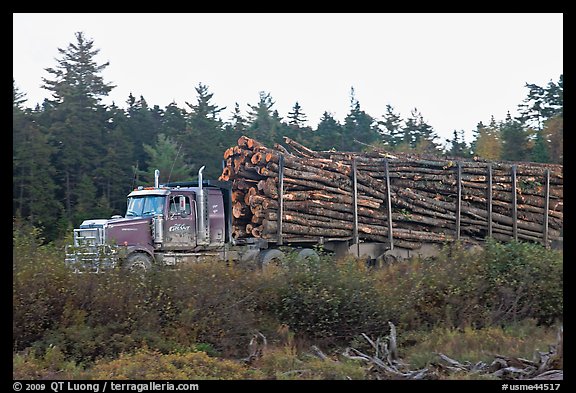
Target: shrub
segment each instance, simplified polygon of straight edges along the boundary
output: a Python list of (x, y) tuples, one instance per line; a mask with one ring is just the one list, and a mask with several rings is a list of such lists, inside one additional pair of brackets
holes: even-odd
[(490, 309), (490, 320), (494, 323), (516, 321), (526, 318), (536, 318), (539, 323), (550, 325), (563, 318), (563, 255), (561, 251), (547, 249), (538, 244), (531, 243), (513, 242), (504, 244), (493, 241), (489, 241), (482, 259), (484, 269), (482, 274), (487, 282), (488, 287), (485, 296), (485, 303)]
[(38, 229), (26, 225), (15, 223), (13, 230), (13, 297), (12, 302), (13, 318), (13, 350), (22, 350), (41, 338), (46, 330), (57, 327), (69, 294), (71, 275), (69, 271), (65, 268), (59, 253), (51, 244), (45, 245)]
[(42, 356), (37, 356), (35, 350), (29, 350), (13, 355), (13, 379), (26, 380), (53, 379), (68, 379), (83, 378), (83, 369), (74, 362), (65, 360), (65, 354), (57, 347), (51, 345)]
[(153, 309), (160, 310), (162, 332), (173, 338), (184, 346), (193, 346), (199, 343), (210, 345), (213, 351), (224, 356), (242, 357), (246, 355), (248, 344), (255, 330), (259, 329), (260, 321), (263, 317), (257, 308), (267, 284), (255, 272), (247, 271), (235, 266), (228, 266), (218, 260), (190, 266), (177, 272), (160, 272), (154, 278), (154, 292), (150, 305)]
[(259, 379), (263, 376), (257, 371), (251, 369), (235, 361), (210, 357), (205, 352), (191, 352), (180, 354), (162, 354), (144, 347), (133, 354), (123, 354), (116, 360), (98, 361), (86, 376), (87, 379), (142, 380), (197, 380), (220, 379), (224, 380), (247, 379)]
[(400, 331), (433, 327), (438, 325), (447, 326), (463, 326), (480, 323), (484, 320), (483, 309), (479, 296), (484, 290), (483, 278), (478, 274), (480, 261), (466, 252), (460, 244), (443, 247), (439, 255), (433, 258), (413, 258), (407, 261), (401, 261), (387, 266), (381, 271), (377, 273), (377, 285), (379, 296), (385, 301), (385, 306), (392, 314), (391, 319), (398, 327)]
[(504, 244), (489, 240), (483, 251), (472, 253), (465, 251), (459, 243), (444, 247), (436, 258), (415, 258), (390, 265), (377, 273), (377, 286), (379, 294), (391, 314), (391, 318), (401, 331), (427, 329), (439, 326), (451, 328), (471, 326), (476, 327), (490, 326), (517, 321), (526, 318), (535, 318), (541, 323), (551, 324), (562, 317), (563, 307), (563, 277), (562, 254), (556, 251), (548, 250), (537, 244), (514, 242)]
[(288, 268), (282, 273), (283, 283), (277, 287), (277, 295), (260, 306), (276, 316), (280, 323), (285, 324), (298, 335), (303, 335), (322, 344), (335, 343), (345, 343), (352, 337), (362, 332), (381, 332), (387, 320), (381, 301), (374, 287), (373, 280), (365, 265), (353, 258), (336, 261), (323, 256), (319, 261), (310, 261), (306, 263), (298, 263), (288, 261)]

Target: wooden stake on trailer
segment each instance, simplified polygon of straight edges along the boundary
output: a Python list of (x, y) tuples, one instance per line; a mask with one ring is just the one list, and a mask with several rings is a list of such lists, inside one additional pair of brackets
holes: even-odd
[(356, 245), (357, 251), (357, 257), (361, 256), (360, 255), (359, 235), (358, 230), (358, 198), (357, 175), (357, 167), (356, 160), (354, 157), (352, 160), (352, 171), (353, 193), (353, 240)]
[(512, 165), (512, 204), (513, 236), (514, 240), (518, 241), (518, 233), (517, 210), (517, 169), (516, 165)]
[(278, 193), (279, 200), (278, 221), (278, 245), (283, 245), (283, 236), (282, 232), (283, 216), (283, 209), (284, 205), (283, 198), (284, 185), (283, 187), (284, 179), (284, 155), (280, 154), (279, 158), (278, 171), (279, 182)]
[(391, 194), (389, 172), (388, 159), (384, 159), (384, 168), (386, 184), (387, 201), (388, 229), (388, 233), (390, 250), (394, 250), (393, 238), (392, 217)]
[(492, 199), (493, 193), (492, 189), (493, 185), (492, 186), (493, 173), (492, 164), (488, 164), (487, 169), (488, 167), (488, 185), (487, 196), (488, 202), (487, 200), (488, 221), (487, 219), (488, 225), (488, 237), (492, 237), (492, 229), (493, 231), (492, 224)]
[(548, 238), (549, 214), (548, 215), (549, 209), (550, 187), (550, 170), (546, 168), (545, 175), (545, 195), (544, 218), (544, 230), (543, 239), (545, 247), (549, 248)]
[(456, 239), (460, 241), (461, 216), (461, 212), (462, 190), (462, 182), (461, 163), (459, 160), (457, 163), (457, 190), (456, 213)]

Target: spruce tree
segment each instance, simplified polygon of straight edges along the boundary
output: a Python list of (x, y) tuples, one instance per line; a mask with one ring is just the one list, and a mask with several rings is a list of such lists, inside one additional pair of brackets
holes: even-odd
[(288, 112), (288, 124), (292, 127), (297, 129), (300, 128), (304, 127), (304, 124), (307, 120), (307, 116), (304, 114), (300, 105), (297, 101), (293, 107), (291, 112)]
[(178, 142), (182, 144), (183, 148), (183, 153), (188, 161), (197, 168), (207, 166), (203, 174), (208, 178), (218, 178), (222, 172), (222, 161), (224, 150), (229, 147), (226, 140), (224, 130), (224, 124), (220, 117), (220, 113), (226, 107), (219, 107), (212, 103), (213, 93), (209, 92), (208, 86), (200, 83), (195, 89), (197, 94), (197, 100), (195, 104), (185, 102), (190, 111), (186, 116), (187, 123), (185, 133), (181, 135)]
[(40, 106), (36, 112), (22, 107), (25, 95), (19, 91), (13, 81), (13, 132), (12, 136), (13, 148), (12, 164), (13, 174), (13, 215), (24, 219), (30, 224), (42, 230), (42, 236), (49, 241), (54, 239), (59, 235), (57, 225), (62, 213), (62, 206), (56, 196), (55, 170), (50, 159), (55, 149), (49, 144), (49, 137), (45, 129), (39, 121), (40, 113)]
[(508, 111), (505, 121), (500, 124), (500, 133), (502, 140), (502, 159), (510, 161), (523, 161), (527, 159), (528, 141), (527, 134), (522, 125), (518, 120), (512, 118)]
[(188, 159), (183, 155), (182, 144), (163, 134), (158, 134), (155, 144), (144, 144), (143, 148), (147, 155), (146, 166), (148, 169), (144, 171), (136, 168), (132, 168), (139, 176), (138, 186), (154, 186), (155, 172), (157, 168), (160, 172), (159, 183), (163, 183), (192, 180), (193, 176), (194, 165), (190, 164)]
[(322, 116), (314, 133), (313, 141), (311, 144), (311, 148), (318, 150), (325, 150), (338, 149), (339, 147), (338, 142), (342, 139), (343, 129), (342, 125), (333, 117), (333, 115), (325, 111)]
[(259, 102), (255, 105), (248, 104), (249, 107), (248, 118), (249, 123), (248, 136), (252, 137), (260, 141), (267, 146), (272, 146), (274, 143), (282, 141), (282, 133), (283, 127), (281, 119), (277, 111), (273, 107), (275, 103), (270, 94), (263, 91), (259, 92)]
[(94, 48), (94, 42), (86, 37), (81, 31), (75, 34), (76, 42), (71, 44), (65, 49), (58, 49), (60, 57), (55, 68), (45, 68), (52, 78), (43, 78), (43, 87), (51, 92), (52, 97), (45, 104), (45, 110), (50, 119), (49, 133), (55, 149), (53, 160), (58, 175), (57, 180), (61, 188), (59, 197), (64, 201), (66, 214), (69, 220), (73, 216), (75, 205), (80, 195), (78, 186), (83, 176), (88, 175), (101, 166), (104, 156), (103, 139), (105, 135), (107, 117), (105, 108), (100, 102), (115, 87), (105, 82), (100, 74), (110, 63), (97, 64), (95, 58), (100, 50)]
[(450, 148), (445, 152), (452, 157), (457, 157), (466, 158), (470, 156), (470, 150), (465, 140), (464, 134), (464, 130), (456, 131), (458, 130), (453, 130), (453, 138), (445, 140), (450, 144)]
[(359, 102), (355, 96), (354, 88), (352, 86), (350, 96), (350, 111), (344, 121), (344, 134), (340, 144), (340, 146), (343, 150), (358, 151), (365, 149), (366, 145), (379, 141), (379, 135), (376, 122), (372, 117), (362, 110)]
[(392, 150), (401, 144), (403, 140), (402, 120), (400, 115), (394, 112), (394, 109), (389, 103), (386, 107), (386, 112), (383, 116), (383, 120), (378, 121), (379, 129), (382, 141), (385, 147), (392, 149)]

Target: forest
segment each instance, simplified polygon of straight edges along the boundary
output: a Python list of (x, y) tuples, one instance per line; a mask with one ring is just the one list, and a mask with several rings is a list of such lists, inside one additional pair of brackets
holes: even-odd
[(74, 41), (65, 48), (59, 48), (55, 66), (47, 69), (42, 87), (50, 92), (51, 98), (33, 108), (24, 107), (26, 92), (19, 90), (17, 81), (13, 80), (13, 217), (40, 228), (45, 239), (51, 241), (62, 237), (84, 219), (124, 213), (127, 193), (137, 186), (152, 184), (154, 169), (160, 169), (161, 182), (191, 180), (201, 166), (206, 165), (205, 177), (216, 178), (221, 174), (223, 154), (242, 135), (254, 138), (267, 145), (282, 142), (284, 135), (316, 150), (362, 151), (376, 148), (394, 151), (457, 157), (477, 157), (493, 160), (563, 163), (563, 75), (544, 86), (526, 83), (527, 95), (518, 105), (520, 116), (514, 119), (509, 113), (504, 120), (492, 117), (488, 125), (479, 120), (472, 143), (465, 142), (463, 130), (453, 130), (452, 139), (443, 141), (418, 108), (414, 108), (408, 117), (403, 118), (392, 105), (386, 105), (381, 114), (369, 114), (364, 112), (351, 87), (349, 112), (342, 123), (325, 111), (316, 127), (306, 126), (307, 116), (297, 101), (290, 112), (281, 115), (274, 107), (274, 98), (263, 90), (255, 103), (241, 109), (237, 102), (230, 118), (222, 120), (221, 113), (225, 108), (220, 106), (207, 85), (200, 82), (184, 108), (172, 103), (163, 108), (146, 101), (145, 97), (128, 96), (124, 107), (117, 104), (105, 105), (101, 101), (116, 87), (102, 78), (101, 73), (110, 63), (99, 64), (94, 60), (100, 49), (83, 32), (76, 32)]
[(464, 140), (464, 130), (454, 130), (450, 140), (442, 140), (417, 107), (405, 119), (389, 104), (378, 114), (365, 113), (351, 88), (349, 112), (341, 124), (327, 111), (315, 127), (307, 126), (305, 110), (297, 101), (287, 114), (277, 112), (271, 94), (261, 91), (256, 102), (243, 109), (236, 103), (232, 117), (225, 119), (210, 87), (200, 82), (184, 108), (173, 103), (163, 108), (129, 94), (123, 107), (101, 103), (114, 87), (100, 76), (109, 63), (97, 64), (98, 47), (80, 31), (67, 48), (59, 48), (54, 68), (47, 68), (43, 86), (52, 96), (32, 109), (24, 105), (26, 94), (13, 79), (13, 265), (12, 321), (13, 379), (144, 380), (250, 379), (257, 380), (470, 379), (563, 379), (563, 252), (534, 243), (498, 242), (490, 237), (481, 251), (466, 250), (457, 242), (444, 248), (436, 259), (416, 258), (375, 268), (352, 256), (339, 260), (323, 253), (318, 261), (299, 262), (289, 254), (282, 268), (259, 269), (211, 261), (176, 270), (158, 269), (143, 277), (118, 269), (106, 274), (75, 274), (63, 264), (63, 246), (81, 220), (124, 213), (127, 194), (136, 186), (153, 184), (155, 168), (160, 170), (160, 182), (193, 180), (201, 166), (206, 166), (205, 177), (216, 179), (222, 174), (224, 152), (245, 135), (271, 147), (286, 137), (319, 151), (367, 152), (371, 149), (431, 156), (561, 164), (563, 160), (563, 75), (543, 87), (526, 82), (527, 96), (518, 105), (520, 116), (478, 122), (471, 144)]

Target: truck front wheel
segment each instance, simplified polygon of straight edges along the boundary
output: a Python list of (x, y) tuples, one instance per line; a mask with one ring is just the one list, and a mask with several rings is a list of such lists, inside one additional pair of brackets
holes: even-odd
[(151, 257), (147, 254), (142, 252), (134, 252), (128, 256), (123, 266), (124, 270), (131, 272), (138, 273), (144, 273), (150, 271), (152, 267), (152, 261)]

